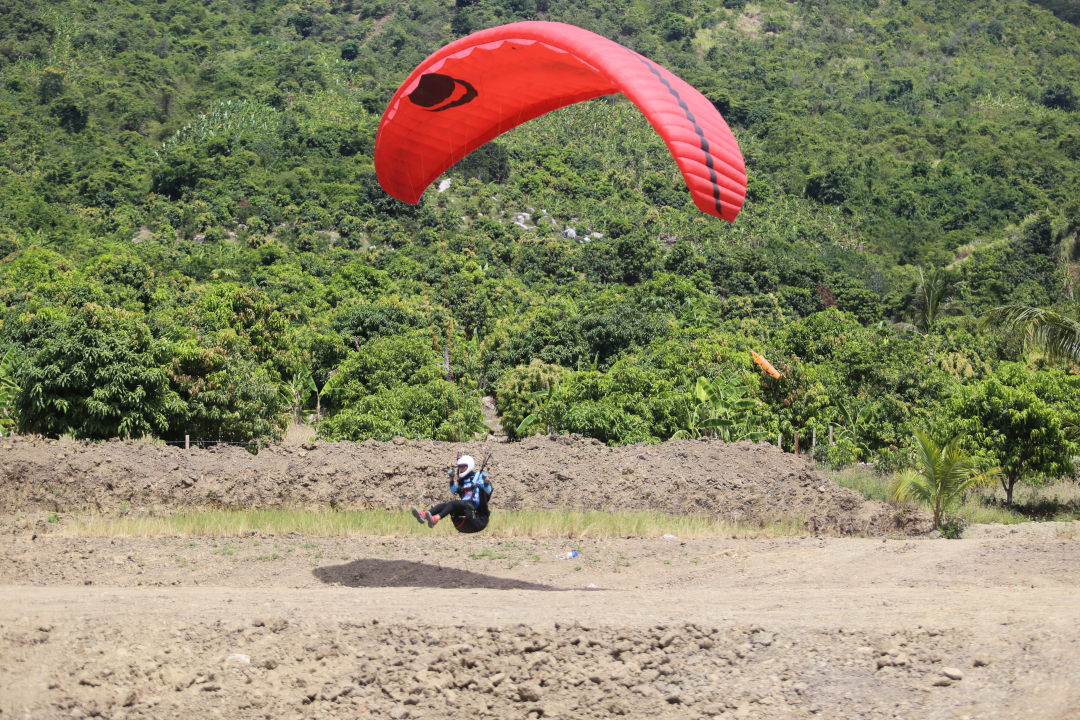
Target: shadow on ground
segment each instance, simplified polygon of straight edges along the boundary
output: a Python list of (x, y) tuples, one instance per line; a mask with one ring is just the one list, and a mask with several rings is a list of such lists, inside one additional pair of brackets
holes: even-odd
[(448, 589), (454, 588), (516, 590), (562, 591), (563, 589), (545, 585), (481, 574), (468, 571), (403, 560), (362, 559), (340, 565), (319, 567), (313, 570), (313, 575), (323, 583), (359, 588), (416, 587)]

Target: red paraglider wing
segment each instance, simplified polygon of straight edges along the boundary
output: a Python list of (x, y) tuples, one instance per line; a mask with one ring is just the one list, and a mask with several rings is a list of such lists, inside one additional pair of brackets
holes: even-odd
[(555, 109), (592, 98), (621, 92), (639, 107), (670, 150), (699, 209), (732, 222), (738, 214), (745, 198), (746, 176), (742, 155), (729, 127), (710, 102), (695, 89), (647, 58), (603, 37), (573, 26), (549, 22), (521, 22), (485, 30), (458, 40), (437, 51), (417, 67), (395, 93), (381, 120), (375, 147), (377, 179), (387, 193), (405, 202), (417, 203), (425, 189), (448, 168), (485, 143), (516, 126)]

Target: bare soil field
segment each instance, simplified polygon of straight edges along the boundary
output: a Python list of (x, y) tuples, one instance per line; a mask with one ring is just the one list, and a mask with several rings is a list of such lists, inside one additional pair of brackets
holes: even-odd
[(789, 538), (773, 540), (598, 540), (580, 543), (580, 558), (555, 560), (565, 546), (552, 541), (489, 542), (482, 536), (434, 539), (261, 537), (232, 540), (40, 537), (5, 535), (0, 553), (0, 717), (243, 718), (419, 717), (576, 718), (588, 717), (1073, 718), (1080, 712), (1079, 545), (1074, 541), (881, 540), (858, 538)]
[[(257, 533), (238, 538), (68, 537), (61, 531), (44, 533), (7, 515), (0, 540), (0, 718), (461, 718), (904, 718), (1045, 718), (1063, 720), (1080, 716), (1080, 542), (1059, 536), (940, 540), (920, 536), (733, 539), (631, 538), (536, 540), (465, 536), (328, 538)], [(615, 504), (650, 467), (682, 468), (683, 494), (670, 476), (652, 474), (642, 487), (668, 487), (687, 508), (701, 509), (727, 496), (716, 488), (732, 488), (741, 499), (734, 475), (793, 499), (809, 479), (805, 517), (832, 518), (817, 496), (842, 497), (800, 460), (765, 447), (691, 443), (619, 450), (613, 467), (591, 491), (611, 496), (580, 501)], [(68, 455), (49, 464), (25, 451), (16, 469), (0, 448), (7, 512), (40, 511), (60, 487), (118, 505), (160, 466), (177, 477), (155, 448), (142, 468), (135, 445), (106, 448), (124, 469), (97, 476), (114, 487), (94, 494), (83, 452), (38, 442), (41, 451)], [(396, 497), (382, 482), (437, 496), (442, 477), (432, 450), (432, 476), (382, 475), (375, 460), (353, 471), (374, 478), (351, 497)], [(233, 471), (263, 488), (250, 466), (213, 468), (205, 456), (195, 456), (221, 497), (240, 504), (243, 488), (227, 481)], [(554, 484), (521, 452), (522, 466), (502, 465), (502, 476), (517, 474), (521, 504), (528, 490)], [(196, 497), (177, 480), (149, 482), (154, 501), (132, 507), (150, 508)], [(354, 490), (316, 465), (306, 471), (312, 505), (319, 489)], [(547, 438), (536, 441), (539, 457), (557, 450)], [(67, 482), (55, 463), (75, 459)], [(555, 558), (573, 547), (581, 554), (570, 561)], [(584, 489), (584, 469), (568, 479)], [(52, 489), (34, 491), (45, 472)], [(855, 502), (850, 517), (873, 511)]]

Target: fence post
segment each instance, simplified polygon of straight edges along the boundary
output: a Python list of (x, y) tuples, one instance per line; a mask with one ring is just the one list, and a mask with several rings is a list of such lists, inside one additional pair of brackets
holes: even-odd
[(816, 428), (812, 428), (812, 456), (816, 450)]
[(794, 451), (797, 456), (799, 453), (799, 432), (795, 430), (794, 437)]
[(833, 427), (830, 423), (829, 430), (829, 445), (834, 447), (835, 443), (833, 437)]
[(189, 435), (185, 434), (185, 450), (189, 450), (190, 446), (190, 444)]
[(781, 434), (778, 434), (777, 446), (782, 452), (782, 433), (780, 433)]

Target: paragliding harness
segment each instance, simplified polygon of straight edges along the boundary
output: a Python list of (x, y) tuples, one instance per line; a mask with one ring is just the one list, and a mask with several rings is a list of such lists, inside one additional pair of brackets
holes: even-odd
[(490, 450), (485, 456), (480, 468), (474, 472), (475, 476), (481, 480), (481, 484), (477, 488), (479, 502), (478, 507), (474, 510), (472, 519), (465, 515), (451, 515), (451, 519), (458, 533), (469, 534), (483, 531), (487, 526), (489, 515), (488, 503), (492, 493), (485, 490), (483, 485), (487, 483), (484, 474), (490, 454)]

